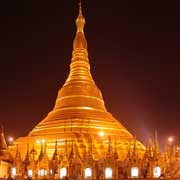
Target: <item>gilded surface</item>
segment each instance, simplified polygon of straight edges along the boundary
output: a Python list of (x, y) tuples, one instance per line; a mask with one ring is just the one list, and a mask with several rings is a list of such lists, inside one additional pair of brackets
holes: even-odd
[[(114, 149), (114, 144), (118, 145), (116, 148), (121, 158), (125, 158), (129, 147), (133, 146), (134, 138), (130, 132), (117, 120), (106, 110), (101, 92), (96, 85), (90, 72), (90, 66), (88, 57), (87, 44), (83, 29), (85, 24), (85, 20), (82, 14), (81, 7), (76, 22), (77, 30), (73, 45), (73, 49), (69, 75), (65, 83), (58, 93), (54, 108), (28, 135), (29, 136), (17, 139), (16, 144), (18, 144), (24, 149), (24, 153), (26, 152), (24, 144), (29, 143), (30, 145), (35, 144), (37, 139), (45, 139), (47, 143), (47, 152), (50, 157), (54, 151), (54, 143), (58, 141), (63, 151), (65, 148), (64, 142), (67, 140), (67, 147), (70, 152), (71, 143), (75, 141), (81, 156), (88, 145), (90, 139), (93, 141), (93, 149), (95, 158), (100, 158), (106, 151), (108, 147), (108, 138), (111, 137), (111, 142)], [(137, 148), (140, 154), (144, 153), (145, 148), (138, 140), (137, 142)], [(104, 132), (104, 137), (99, 136), (99, 132)], [(36, 144), (37, 148), (39, 146), (39, 152), (41, 147)]]

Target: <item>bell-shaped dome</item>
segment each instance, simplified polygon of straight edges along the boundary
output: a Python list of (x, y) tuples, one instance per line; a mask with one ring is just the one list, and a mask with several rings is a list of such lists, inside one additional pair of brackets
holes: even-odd
[[(93, 79), (90, 71), (90, 67), (87, 48), (87, 44), (84, 32), (85, 19), (82, 14), (81, 5), (80, 7), (78, 16), (76, 22), (77, 31), (74, 39), (72, 56), (69, 75), (65, 83), (58, 93), (54, 108), (39, 124), (35, 126), (26, 138), (29, 140), (40, 138), (45, 138), (52, 142), (58, 139), (68, 139), (68, 142), (72, 141), (77, 143), (80, 148), (85, 147), (89, 140), (90, 137), (96, 145), (94, 149), (97, 153), (97, 154), (101, 154), (102, 150), (99, 145), (100, 141), (98, 140), (100, 131), (103, 131), (106, 136), (112, 136), (112, 140), (122, 144), (123, 150), (125, 154), (128, 147), (129, 141), (133, 141), (133, 137), (131, 133), (117, 120), (107, 111), (104, 102), (101, 92), (95, 83)], [(138, 141), (139, 149), (143, 150), (144, 146)], [(23, 138), (19, 138), (19, 142), (23, 142)]]

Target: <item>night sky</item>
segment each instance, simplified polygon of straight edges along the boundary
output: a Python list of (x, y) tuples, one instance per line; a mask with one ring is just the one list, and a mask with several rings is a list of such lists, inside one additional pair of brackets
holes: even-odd
[[(161, 143), (167, 142), (167, 137), (171, 135), (180, 139), (180, 29), (179, 6), (171, 2), (167, 3), (164, 1), (125, 1), (117, 0), (111, 1), (83, 0), (83, 13), (86, 19), (85, 33), (87, 40), (92, 75), (96, 83), (101, 90), (104, 98), (107, 109), (129, 130), (143, 142), (147, 142), (148, 136), (153, 134), (156, 129)], [(0, 20), (1, 24), (0, 31), (0, 121), (4, 126), (7, 137), (11, 135), (15, 137), (24, 136), (39, 122), (44, 118), (54, 105), (58, 90), (64, 83), (69, 72), (69, 66), (71, 58), (72, 44), (76, 31), (76, 27), (74, 22), (77, 16), (77, 2), (69, 0), (45, 1), (13, 1), (1, 2), (0, 7)]]

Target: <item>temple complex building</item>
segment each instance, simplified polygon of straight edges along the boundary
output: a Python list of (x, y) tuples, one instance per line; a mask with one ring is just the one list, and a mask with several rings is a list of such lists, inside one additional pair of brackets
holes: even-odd
[(18, 138), (8, 149), (4, 139), (3, 130), (1, 130), (0, 149), (0, 163), (7, 163), (7, 172), (4, 176), (10, 175), (14, 177), (48, 178), (61, 179), (68, 177), (71, 179), (106, 179), (141, 178), (158, 178), (165, 173), (170, 177), (172, 176), (169, 164), (173, 164), (175, 173), (178, 174), (180, 165), (180, 153), (177, 145), (174, 150), (168, 149), (162, 154), (159, 149), (158, 139), (156, 133), (155, 144), (150, 138), (146, 147), (122, 125), (120, 121), (114, 118), (110, 112), (106, 109), (104, 101), (101, 92), (94, 81), (90, 71), (90, 61), (88, 57), (87, 41), (84, 33), (85, 19), (82, 12), (81, 4), (80, 3), (78, 16), (76, 20), (76, 25), (77, 29), (73, 44), (72, 55), (69, 74), (63, 86), (58, 93), (53, 110), (49, 112), (47, 116), (32, 129), (27, 136)]

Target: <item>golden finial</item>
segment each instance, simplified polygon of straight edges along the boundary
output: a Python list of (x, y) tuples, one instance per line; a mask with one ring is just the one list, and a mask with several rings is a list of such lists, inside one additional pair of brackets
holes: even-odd
[(82, 15), (82, 4), (81, 0), (79, 0), (79, 4), (78, 2), (79, 6), (79, 15)]
[(79, 8), (79, 12), (78, 16), (76, 20), (76, 25), (77, 29), (76, 36), (73, 43), (73, 47), (74, 51), (76, 49), (87, 49), (87, 44), (86, 39), (84, 35), (85, 17), (84, 19), (82, 11), (82, 5), (81, 0), (80, 0), (78, 4)]
[(83, 32), (83, 30), (85, 23), (85, 18), (83, 17), (82, 10), (82, 5), (81, 0), (79, 2), (79, 12), (78, 16), (76, 20), (77, 32)]

